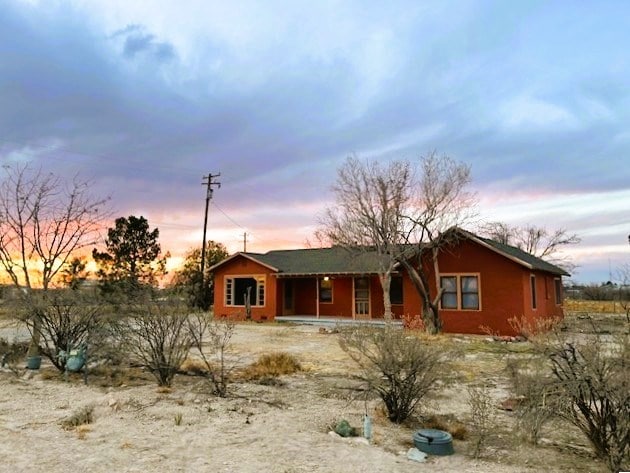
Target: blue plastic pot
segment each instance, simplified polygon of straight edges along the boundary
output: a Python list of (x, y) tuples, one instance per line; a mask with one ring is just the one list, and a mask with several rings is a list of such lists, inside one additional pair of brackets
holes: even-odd
[(430, 455), (450, 455), (454, 453), (452, 442), (452, 437), (450, 433), (441, 430), (433, 429), (420, 429), (413, 434), (413, 441), (416, 448), (421, 451)]

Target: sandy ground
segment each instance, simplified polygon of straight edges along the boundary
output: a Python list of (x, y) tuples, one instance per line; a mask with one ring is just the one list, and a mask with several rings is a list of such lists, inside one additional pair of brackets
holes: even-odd
[[(234, 356), (243, 364), (254, 360), (259, 354), (282, 350), (295, 354), (305, 368), (305, 372), (281, 378), (283, 385), (268, 386), (252, 383), (237, 383), (232, 386), (231, 396), (222, 399), (211, 396), (201, 378), (181, 375), (177, 377), (171, 392), (161, 392), (149, 378), (139, 379), (119, 387), (101, 386), (102, 380), (93, 377), (86, 387), (75, 377), (66, 382), (45, 365), (38, 375), (22, 370), (16, 374), (6, 370), (0, 372), (0, 471), (15, 472), (279, 472), (472, 472), (605, 471), (602, 465), (580, 450), (564, 451), (552, 445), (534, 448), (519, 441), (513, 431), (513, 420), (508, 412), (498, 411), (501, 428), (483, 461), (469, 457), (470, 441), (454, 441), (455, 455), (430, 458), (422, 464), (407, 460), (406, 452), (412, 446), (411, 435), (420, 425), (399, 426), (391, 424), (378, 413), (378, 401), (367, 401), (367, 410), (374, 416), (374, 441), (368, 445), (330, 436), (328, 426), (342, 418), (360, 428), (366, 404), (351, 388), (357, 386), (350, 378), (354, 365), (338, 346), (336, 334), (319, 334), (315, 327), (247, 324), (238, 326), (233, 345)], [(451, 414), (465, 422), (468, 413), (464, 386), (455, 384), (444, 388), (423, 406), (426, 412)], [(76, 430), (64, 430), (59, 422), (86, 406), (94, 406), (94, 423)], [(490, 361), (473, 357), (464, 362), (475, 376), (495, 376)], [(506, 394), (501, 379), (495, 379), (497, 400)], [(175, 419), (180, 416), (182, 424), (176, 425)]]

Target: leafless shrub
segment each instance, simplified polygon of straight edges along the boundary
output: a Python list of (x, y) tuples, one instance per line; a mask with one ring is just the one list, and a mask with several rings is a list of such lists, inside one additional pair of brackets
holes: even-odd
[(13, 373), (18, 374), (18, 365), (25, 357), (28, 351), (29, 343), (27, 342), (9, 342), (0, 336), (0, 368), (8, 367)]
[[(108, 319), (101, 311), (101, 305), (88, 298), (84, 295), (76, 291), (65, 289), (45, 292), (39, 295), (31, 294), (27, 300), (26, 308), (23, 314), (23, 318), (33, 338), (38, 338), (41, 342), (41, 354), (50, 360), (53, 365), (60, 371), (65, 370), (65, 361), (58, 357), (61, 350), (66, 352), (84, 345), (92, 352), (96, 352), (104, 343), (107, 337)], [(39, 331), (39, 337), (35, 336), (35, 331)]]
[(527, 440), (534, 444), (538, 444), (543, 426), (554, 418), (558, 407), (559, 398), (554, 381), (550, 376), (548, 366), (544, 357), (536, 355), (525, 359), (514, 359), (508, 360), (507, 369), (514, 397), (514, 410), (517, 420), (517, 426)]
[(188, 324), (188, 331), (191, 341), (191, 345), (198, 351), (202, 364), (205, 368), (204, 376), (210, 382), (212, 393), (220, 397), (225, 397), (228, 391), (228, 387), (234, 366), (226, 357), (235, 328), (235, 323), (227, 319), (214, 319), (208, 313), (199, 312), (190, 317)]
[(496, 423), (496, 408), (491, 394), (487, 385), (475, 386), (467, 386), (468, 402), (470, 410), (472, 427), (471, 431), (472, 445), (472, 454), (474, 458), (479, 458), (487, 447), (488, 441), (492, 436)]
[(188, 317), (185, 307), (176, 301), (150, 301), (133, 307), (133, 312), (128, 316), (117, 321), (115, 328), (116, 336), (124, 350), (132, 356), (135, 362), (150, 372), (156, 379), (159, 386), (170, 386), (175, 375), (180, 369), (182, 363), (186, 358), (194, 342), (189, 330)]
[(562, 397), (563, 402), (558, 410), (559, 415), (577, 427), (589, 440), (598, 456), (605, 460), (610, 471), (618, 471), (629, 466), (630, 458), (630, 336), (626, 332), (612, 342), (606, 342), (599, 336), (587, 343), (580, 343), (564, 340), (546, 348), (557, 389)]
[(433, 389), (440, 376), (445, 370), (445, 364), (452, 353), (442, 345), (435, 343), (430, 345), (417, 337), (395, 327), (376, 328), (361, 326), (342, 331), (339, 340), (341, 348), (361, 367), (357, 378), (366, 383), (368, 389), (373, 390), (383, 400), (388, 413), (388, 417), (392, 422), (401, 423), (411, 415), (425, 395)]

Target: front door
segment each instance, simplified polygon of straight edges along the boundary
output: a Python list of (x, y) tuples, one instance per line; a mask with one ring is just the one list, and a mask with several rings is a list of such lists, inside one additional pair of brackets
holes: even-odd
[(358, 278), (354, 278), (354, 317), (358, 319), (365, 319), (370, 318), (370, 279), (366, 277), (362, 277)]
[(285, 279), (283, 282), (283, 315), (294, 315), (294, 281), (290, 279)]

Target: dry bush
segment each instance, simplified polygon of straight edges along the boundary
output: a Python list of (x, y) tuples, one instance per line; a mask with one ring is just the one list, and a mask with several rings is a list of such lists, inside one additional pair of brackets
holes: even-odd
[(275, 353), (263, 354), (256, 361), (244, 369), (241, 374), (242, 379), (247, 380), (266, 380), (276, 378), (282, 375), (292, 374), (301, 371), (302, 367), (296, 357), (286, 352), (273, 352)]
[(446, 365), (453, 353), (442, 344), (423, 341), (403, 330), (390, 326), (379, 328), (364, 326), (356, 326), (342, 331), (339, 340), (340, 346), (361, 368), (357, 377), (366, 384), (367, 389), (375, 392), (383, 401), (387, 409), (390, 422), (403, 423), (414, 411), (422, 399), (433, 389), (441, 374), (449, 370)]
[(18, 370), (17, 365), (25, 358), (28, 351), (29, 343), (27, 342), (9, 342), (3, 338), (0, 337), (0, 368), (1, 368), (6, 366), (16, 374)]
[(479, 386), (468, 386), (467, 389), (471, 420), (471, 436), (473, 441), (472, 448), (472, 454), (474, 458), (479, 458), (487, 447), (488, 442), (491, 438), (496, 424), (496, 408), (494, 404), (494, 400), (487, 385)]
[(41, 341), (41, 354), (47, 358), (60, 371), (65, 371), (65, 360), (59, 359), (58, 354), (62, 351), (66, 352), (84, 345), (91, 353), (96, 352), (100, 346), (104, 344), (108, 334), (108, 319), (102, 312), (100, 304), (83, 294), (69, 289), (50, 291), (29, 297), (22, 318), (26, 324), (33, 338), (37, 329)]
[(209, 372), (208, 368), (205, 363), (201, 359), (188, 357), (181, 363), (180, 370), (187, 374), (195, 376), (204, 376)]
[(534, 445), (538, 443), (544, 425), (554, 418), (558, 407), (559, 397), (545, 358), (539, 355), (535, 355), (524, 359), (514, 359), (508, 360), (507, 369), (515, 402), (514, 410), (517, 420), (517, 427), (526, 439)]
[(133, 357), (134, 361), (147, 370), (154, 376), (160, 386), (170, 386), (182, 363), (186, 359), (194, 341), (190, 334), (186, 310), (182, 303), (174, 300), (165, 301), (150, 301), (134, 306), (130, 315), (117, 321), (114, 332), (123, 349)]
[(61, 426), (66, 430), (71, 430), (84, 425), (90, 424), (94, 422), (94, 406), (90, 405), (89, 406), (85, 406), (73, 412), (70, 416), (66, 418), (61, 421)]
[(445, 431), (451, 434), (453, 439), (460, 440), (467, 440), (469, 432), (467, 426), (453, 417), (452, 415), (447, 416), (443, 415), (432, 415), (423, 420), (422, 427), (428, 429), (435, 429)]
[(204, 369), (204, 373), (198, 373), (205, 376), (210, 384), (212, 393), (223, 398), (227, 395), (232, 373), (234, 369), (234, 364), (229, 362), (227, 355), (235, 328), (234, 321), (227, 319), (215, 319), (207, 313), (199, 312), (191, 316), (188, 322), (188, 332), (193, 346), (199, 352), (200, 362)]
[(560, 338), (557, 344), (544, 347), (550, 362), (556, 388), (562, 402), (557, 414), (578, 428), (589, 440), (598, 456), (606, 461), (611, 472), (630, 467), (630, 336), (626, 332), (611, 342), (606, 342), (599, 336), (587, 343), (578, 343)]

